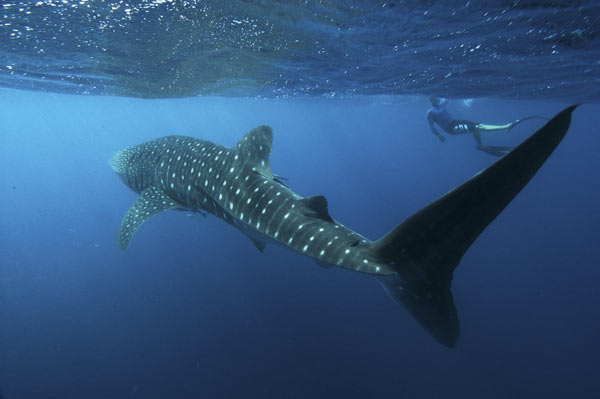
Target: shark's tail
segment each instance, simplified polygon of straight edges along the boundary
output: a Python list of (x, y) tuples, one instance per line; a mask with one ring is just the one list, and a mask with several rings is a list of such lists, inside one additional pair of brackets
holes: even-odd
[(559, 144), (569, 128), (572, 113), (578, 105), (574, 105), (559, 113), (520, 145), (486, 169), (415, 214), (373, 244), (373, 251), (396, 270), (397, 274), (377, 277), (394, 299), (405, 306), (409, 313), (442, 344), (451, 347), (455, 346), (459, 335), (459, 322), (451, 291), (451, 285), (453, 272), (466, 251), (479, 235), (526, 185)]

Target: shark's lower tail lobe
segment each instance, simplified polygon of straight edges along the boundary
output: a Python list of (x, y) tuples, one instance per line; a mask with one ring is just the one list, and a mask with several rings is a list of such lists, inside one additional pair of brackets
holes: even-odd
[(397, 274), (377, 277), (390, 295), (404, 306), (415, 319), (442, 344), (451, 347), (456, 345), (459, 334), (459, 322), (450, 287), (454, 270), (469, 247), (481, 233), (526, 185), (558, 145), (568, 130), (575, 105), (562, 111), (520, 145), (486, 169), (415, 214), (373, 244), (373, 249), (377, 256), (392, 266)]

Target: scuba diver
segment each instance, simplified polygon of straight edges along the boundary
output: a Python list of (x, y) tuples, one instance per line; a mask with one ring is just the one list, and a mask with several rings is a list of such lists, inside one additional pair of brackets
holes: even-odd
[(453, 135), (472, 134), (477, 144), (476, 149), (498, 157), (502, 156), (509, 152), (513, 147), (506, 146), (484, 145), (482, 143), (481, 132), (504, 131), (508, 132), (518, 124), (526, 120), (536, 118), (548, 119), (540, 116), (530, 116), (502, 125), (493, 125), (478, 123), (466, 120), (457, 120), (452, 117), (445, 107), (448, 101), (447, 99), (434, 96), (430, 96), (430, 100), (432, 107), (427, 111), (426, 116), (432, 131), (442, 143), (447, 139), (436, 130), (434, 124), (436, 124), (444, 130), (447, 134)]

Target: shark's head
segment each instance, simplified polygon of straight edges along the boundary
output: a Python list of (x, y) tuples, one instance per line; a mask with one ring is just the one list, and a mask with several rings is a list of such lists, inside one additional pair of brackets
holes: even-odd
[(121, 176), (125, 174), (128, 161), (131, 157), (128, 150), (121, 150), (116, 153), (110, 158), (109, 163), (111, 167), (117, 174)]
[(129, 183), (127, 176), (127, 168), (133, 155), (131, 149), (124, 149), (126, 150), (121, 150), (116, 153), (110, 158), (109, 163), (111, 167), (117, 174), (126, 185), (133, 189), (135, 189)]
[(149, 176), (152, 173), (156, 159), (154, 155), (158, 153), (158, 149), (155, 142), (151, 142), (141, 145), (137, 145), (117, 152), (110, 158), (109, 163), (112, 168), (126, 185), (136, 192), (140, 193), (147, 187), (150, 182)]

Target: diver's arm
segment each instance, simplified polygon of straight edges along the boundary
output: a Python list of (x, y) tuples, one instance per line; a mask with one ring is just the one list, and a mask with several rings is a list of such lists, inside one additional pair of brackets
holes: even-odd
[(430, 127), (430, 128), (433, 133), (441, 142), (445, 142), (446, 138), (435, 129), (434, 123), (432, 119), (428, 116), (428, 120)]

